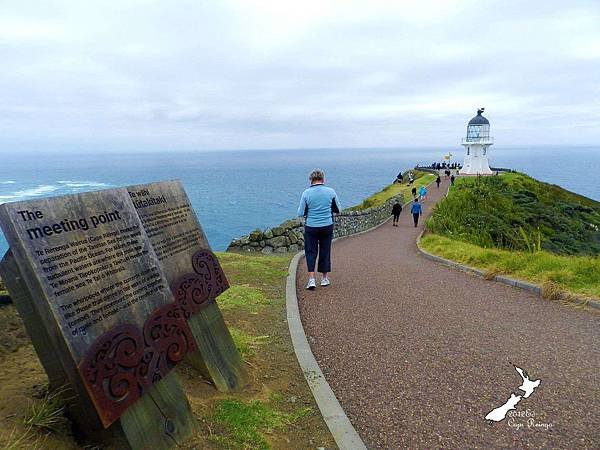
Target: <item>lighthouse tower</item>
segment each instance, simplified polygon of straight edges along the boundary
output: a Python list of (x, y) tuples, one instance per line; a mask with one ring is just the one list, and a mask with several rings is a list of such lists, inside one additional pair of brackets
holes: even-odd
[(493, 173), (489, 165), (487, 152), (490, 146), (493, 145), (493, 138), (489, 136), (490, 125), (488, 120), (482, 116), (484, 108), (477, 109), (477, 115), (468, 122), (467, 131), (467, 137), (462, 139), (462, 144), (466, 150), (464, 164), (458, 173), (466, 175), (490, 175)]

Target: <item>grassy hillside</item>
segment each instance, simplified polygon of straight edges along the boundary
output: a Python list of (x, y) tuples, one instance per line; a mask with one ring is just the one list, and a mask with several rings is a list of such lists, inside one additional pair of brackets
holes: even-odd
[(406, 183), (408, 171), (404, 173), (404, 183), (395, 183), (388, 186), (364, 200), (362, 203), (353, 207), (349, 208), (349, 210), (357, 211), (381, 205), (394, 196), (395, 196), (403, 192), (405, 201), (409, 200), (411, 196), (411, 189), (414, 187), (426, 186), (434, 181), (436, 177), (432, 174), (420, 171), (412, 170), (415, 180), (411, 186)]
[(534, 252), (541, 250), (563, 255), (600, 255), (600, 203), (593, 200), (565, 190), (557, 186), (541, 182), (523, 174), (512, 173), (494, 177), (459, 178), (447, 197), (437, 205), (427, 224), (429, 230), (437, 234), (483, 247)]
[[(219, 258), (232, 287), (219, 297), (218, 301), (233, 338), (246, 364), (249, 375), (249, 385), (236, 393), (220, 393), (195, 370), (184, 364), (179, 365), (176, 370), (200, 426), (200, 432), (179, 447), (185, 449), (280, 449), (335, 448), (335, 444), (321, 416), (295, 357), (286, 321), (285, 294), (285, 281), (291, 255), (274, 256), (219, 253)], [(0, 449), (56, 449), (101, 448), (90, 442), (78, 442), (72, 433), (70, 422), (64, 414), (64, 406), (53, 393), (47, 391), (47, 378), (13, 305), (0, 305), (0, 319), (3, 324), (0, 333), (0, 409), (2, 420), (0, 431)]]

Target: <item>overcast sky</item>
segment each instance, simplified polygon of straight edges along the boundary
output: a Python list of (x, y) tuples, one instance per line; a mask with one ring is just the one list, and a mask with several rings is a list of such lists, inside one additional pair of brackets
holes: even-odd
[(28, 149), (149, 150), (338, 147), (394, 147), (456, 145), (465, 133), (465, 125), (480, 105), (485, 107), (497, 145), (565, 144), (600, 145), (600, 1), (489, 1), (267, 0), (161, 1), (139, 0), (97, 1), (86, 0), (58, 1), (0, 0), (0, 151)]

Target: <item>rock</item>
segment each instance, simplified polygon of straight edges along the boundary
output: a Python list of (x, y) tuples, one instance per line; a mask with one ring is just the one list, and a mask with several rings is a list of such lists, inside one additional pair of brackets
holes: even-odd
[(289, 252), (295, 252), (299, 251), (299, 248), (297, 244), (293, 244), (289, 246), (288, 249)]
[(276, 236), (280, 236), (284, 234), (286, 230), (282, 227), (280, 226), (276, 226), (278, 227), (274, 227), (271, 229), (273, 236), (278, 237)]
[(299, 240), (297, 234), (295, 233), (290, 233), (288, 236), (291, 244), (296, 244), (298, 241)]
[(301, 225), (297, 219), (291, 219), (281, 224), (280, 227), (281, 227), (287, 230), (291, 230)]
[(259, 242), (257, 242), (253, 241), (252, 243), (251, 241), (249, 245), (252, 247), (256, 247), (255, 248), (260, 246)]
[(283, 247), (279, 247), (275, 249), (275, 253), (287, 253), (288, 251), (287, 247), (281, 246)]
[(265, 241), (263, 240), (261, 240), (259, 244), (260, 244), (260, 247), (264, 247), (265, 245)]
[(265, 240), (266, 239), (271, 239), (273, 236), (272, 230), (271, 229), (267, 229), (264, 233)]
[(256, 229), (249, 234), (249, 240), (253, 242), (257, 242), (263, 239), (263, 234), (261, 230), (260, 229)]
[(266, 246), (260, 251), (265, 254), (269, 254), (273, 253), (273, 248), (269, 246)]
[(286, 237), (284, 236), (278, 236), (273, 238), (266, 241), (266, 245), (268, 245), (274, 248), (280, 247), (286, 245)]

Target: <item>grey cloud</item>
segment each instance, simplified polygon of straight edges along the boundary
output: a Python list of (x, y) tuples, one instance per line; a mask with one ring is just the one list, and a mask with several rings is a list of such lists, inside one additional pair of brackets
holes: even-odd
[(56, 1), (39, 6), (26, 2), (5, 2), (3, 18), (13, 22), (13, 34), (0, 32), (0, 57), (4, 64), (0, 77), (0, 149), (45, 143), (57, 148), (83, 147), (158, 149), (166, 146), (189, 149), (234, 148), (455, 145), (476, 107), (486, 106), (497, 138), (507, 145), (523, 143), (524, 138), (541, 143), (597, 144), (600, 118), (600, 29), (592, 24), (600, 15), (598, 2), (517, 1), (491, 2), (456, 1), (443, 14), (416, 12), (410, 8), (386, 7), (384, 2), (345, 2), (300, 24), (290, 22), (291, 31), (275, 23), (265, 23), (258, 3), (253, 17), (244, 2), (146, 2), (131, 0), (116, 3)]

